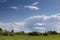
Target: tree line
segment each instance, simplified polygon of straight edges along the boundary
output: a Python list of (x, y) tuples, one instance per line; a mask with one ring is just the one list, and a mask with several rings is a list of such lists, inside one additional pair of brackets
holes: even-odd
[(59, 34), (60, 36), (60, 33), (59, 33), (55, 31), (48, 31), (43, 33), (34, 31), (34, 32), (25, 33), (24, 31), (18, 32), (14, 32), (14, 30), (8, 31), (7, 30), (3, 31), (1, 27), (0, 30), (0, 36), (12, 36), (19, 35), (23, 35), (34, 36), (43, 36), (54, 35), (58, 35)]

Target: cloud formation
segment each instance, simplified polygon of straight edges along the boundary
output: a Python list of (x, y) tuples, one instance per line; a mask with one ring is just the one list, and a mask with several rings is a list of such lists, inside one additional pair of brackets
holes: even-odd
[(40, 2), (36, 2), (31, 5), (36, 5)]
[(36, 6), (25, 6), (25, 8), (28, 8), (34, 10), (38, 10), (40, 9)]
[(16, 22), (10, 23), (0, 22), (0, 29), (1, 27), (4, 31), (5, 29), (10, 31), (13, 30), (16, 32), (21, 31), (23, 31), (24, 27), (22, 26), (24, 26), (24, 22)]
[(44, 23), (37, 23), (33, 25), (35, 25), (36, 26), (41, 27), (46, 24)]
[(45, 23), (36, 23), (34, 29), (46, 30), (45, 29), (47, 28), (44, 27)]
[[(38, 29), (45, 29), (45, 31), (52, 30), (53, 30), (57, 31), (58, 29), (59, 28), (60, 28), (58, 25), (59, 22), (60, 24), (60, 13), (56, 13), (58, 14), (48, 16), (44, 15), (39, 15), (30, 17), (25, 20), (26, 22), (26, 26), (28, 29), (29, 30), (33, 31), (31, 30), (39, 31), (37, 30), (42, 31)], [(35, 26), (36, 25), (38, 26)], [(38, 27), (39, 26), (41, 27)]]
[(23, 7), (28, 8), (32, 10), (39, 10), (39, 9), (36, 5), (39, 3), (37, 2), (34, 3), (30, 5), (25, 6)]
[(15, 6), (10, 6), (9, 8), (16, 10), (19, 8)]
[(56, 13), (58, 14), (48, 16), (44, 15), (39, 15), (30, 17), (26, 20), (35, 19), (35, 18), (40, 19), (47, 20), (53, 18), (59, 20), (60, 20), (60, 13)]
[(51, 30), (60, 31), (60, 13), (56, 13), (58, 14), (48, 16), (44, 15), (40, 15), (34, 16), (29, 17), (22, 22), (18, 22), (8, 23), (0, 22), (0, 27), (4, 29), (10, 30), (14, 29), (15, 33), (17, 31), (47, 31)]

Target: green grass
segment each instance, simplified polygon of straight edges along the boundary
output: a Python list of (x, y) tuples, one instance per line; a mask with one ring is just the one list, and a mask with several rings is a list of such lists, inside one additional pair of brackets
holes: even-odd
[(26, 36), (22, 35), (24, 36), (0, 36), (0, 40), (60, 40), (60, 36), (56, 35), (44, 36)]

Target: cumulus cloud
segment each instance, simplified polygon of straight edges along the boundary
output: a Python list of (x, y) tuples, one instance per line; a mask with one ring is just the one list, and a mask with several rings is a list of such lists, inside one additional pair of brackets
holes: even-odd
[(16, 22), (12, 23), (12, 25), (13, 29), (14, 27), (14, 31), (23, 31), (25, 27), (23, 26), (25, 26), (25, 22)]
[(55, 25), (57, 28), (57, 32), (60, 32), (60, 22), (56, 23)]
[(55, 15), (51, 15), (51, 18), (55, 18), (60, 20), (60, 13), (59, 13)]
[[(22, 22), (18, 22), (8, 23), (0, 22), (0, 26), (1, 28), (10, 30), (14, 29), (14, 31), (34, 31), (32, 30), (39, 31), (43, 31), (46, 30), (44, 31), (53, 30), (60, 31), (60, 24), (59, 26), (60, 22), (60, 13), (58, 13), (54, 15), (45, 16), (47, 15), (41, 15), (33, 16), (29, 17)], [(43, 29), (44, 30), (42, 30), (42, 29)]]
[(8, 30), (13, 28), (10, 27), (12, 23), (8, 23), (0, 22), (0, 27), (4, 29), (4, 30), (7, 29)]
[(5, 29), (10, 31), (13, 30), (16, 32), (19, 31), (23, 31), (24, 27), (23, 27), (25, 23), (23, 22), (16, 22), (10, 23), (0, 22), (0, 28), (3, 28), (4, 31)]
[[(55, 25), (59, 22), (60, 24), (60, 13), (58, 13), (54, 15), (45, 16), (47, 15), (42, 15), (32, 16), (28, 18), (24, 21), (26, 21), (26, 26), (29, 30), (33, 30), (42, 29), (46, 29), (46, 31), (51, 30), (58, 30), (58, 27), (60, 28), (59, 26)], [(38, 27), (39, 26), (41, 27)], [(43, 27), (42, 28), (42, 26), (43, 26)]]
[(47, 28), (44, 27), (45, 23), (36, 23), (34, 29), (38, 29), (45, 30)]
[(48, 16), (44, 15), (39, 15), (30, 17), (27, 19), (25, 20), (27, 20), (36, 19), (34, 18), (39, 19), (48, 20), (52, 18), (55, 19), (60, 20), (60, 13), (56, 13), (58, 14)]
[(36, 27), (33, 29), (39, 29), (43, 30), (47, 28), (41, 27)]
[(36, 23), (35, 26), (41, 27), (46, 24), (44, 23)]
[(28, 8), (34, 10), (39, 10), (39, 9), (36, 5), (39, 3), (37, 2), (34, 3), (30, 5), (26, 6), (23, 7)]

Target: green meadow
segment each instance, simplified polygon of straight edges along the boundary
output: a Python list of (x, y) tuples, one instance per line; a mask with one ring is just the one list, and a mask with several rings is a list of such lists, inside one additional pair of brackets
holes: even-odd
[(0, 36), (0, 40), (60, 40), (60, 36), (56, 35), (52, 35), (46, 36), (29, 36), (23, 35), (20, 35), (16, 36)]

